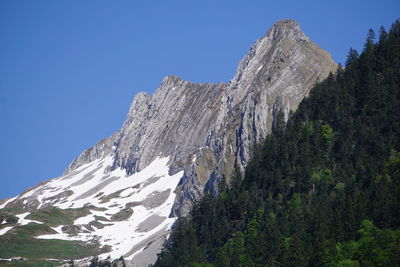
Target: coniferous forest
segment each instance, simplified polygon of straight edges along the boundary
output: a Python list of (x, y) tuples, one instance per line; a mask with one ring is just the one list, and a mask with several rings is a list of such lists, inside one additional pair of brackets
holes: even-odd
[(191, 216), (179, 220), (166, 246), (154, 266), (400, 266), (400, 21), (396, 21), (387, 33), (383, 27), (377, 35), (370, 29), (362, 52), (351, 49), (344, 67), (339, 67), (337, 72), (315, 86), (286, 124), (282, 114), (278, 116), (273, 132), (256, 148), (252, 159), (243, 174), (236, 168), (235, 175), (220, 182), (218, 197), (208, 193), (194, 206)]

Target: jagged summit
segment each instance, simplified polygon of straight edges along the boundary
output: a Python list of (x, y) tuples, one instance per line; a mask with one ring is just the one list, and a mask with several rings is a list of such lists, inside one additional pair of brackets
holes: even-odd
[(302, 41), (306, 42), (310, 40), (309, 39), (306, 35), (300, 28), (300, 26), (297, 21), (296, 21), (292, 19), (286, 19), (278, 21), (274, 24), (268, 32), (267, 35), (269, 35), (274, 39), (279, 38), (282, 36), (286, 36), (286, 38), (293, 39), (298, 41)]
[[(294, 111), (316, 82), (324, 78), (337, 67), (328, 53), (317, 46), (302, 32), (297, 22), (290, 20), (283, 20), (274, 24), (267, 34), (255, 42), (247, 54), (240, 62), (235, 75), (229, 83), (205, 84), (188, 82), (174, 75), (166, 76), (152, 95), (142, 92), (136, 95), (131, 105), (124, 123), (119, 131), (81, 153), (69, 166), (63, 176), (40, 185), (4, 203), (0, 207), (15, 207), (33, 210), (49, 206), (77, 208), (95, 206), (85, 221), (78, 221), (73, 224), (93, 223), (101, 215), (110, 223), (101, 230), (77, 228), (75, 238), (91, 239), (98, 233), (115, 254), (120, 253), (144, 265), (153, 261), (176, 216), (187, 215), (194, 201), (200, 198), (205, 190), (216, 192), (218, 183), (223, 173), (229, 180), (235, 163), (243, 169), (251, 157), (251, 148), (270, 132), (277, 113), (282, 110), (287, 118), (290, 111)], [(128, 241), (123, 235), (109, 242), (110, 232), (118, 228), (119, 222), (110, 220), (116, 216), (117, 210), (132, 212), (123, 222), (124, 227), (133, 227)], [(68, 235), (58, 228), (54, 230), (64, 238)], [(131, 241), (135, 244), (120, 246)], [(152, 217), (147, 221), (146, 216)]]
[(300, 27), (298, 22), (296, 20), (289, 18), (285, 19), (282, 19), (274, 23), (271, 28), (279, 27), (284, 26), (296, 27)]
[(292, 19), (283, 19), (274, 23), (268, 31), (268, 32), (279, 29), (287, 29), (300, 30), (300, 26), (298, 22), (296, 20)]

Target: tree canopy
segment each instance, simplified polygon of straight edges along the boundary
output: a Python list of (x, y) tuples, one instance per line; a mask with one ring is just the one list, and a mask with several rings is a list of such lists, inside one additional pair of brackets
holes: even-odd
[(381, 27), (378, 39), (370, 30), (363, 50), (360, 54), (351, 48), (345, 66), (314, 87), (288, 121), (285, 128), (280, 123), (274, 132), (256, 147), (254, 154), (243, 175), (237, 170), (227, 186), (224, 180), (220, 182), (219, 196), (207, 194), (195, 206), (190, 217), (181, 219), (176, 225), (169, 241), (159, 256), (155, 266), (400, 266), (400, 77), (400, 21), (396, 21), (388, 33)]

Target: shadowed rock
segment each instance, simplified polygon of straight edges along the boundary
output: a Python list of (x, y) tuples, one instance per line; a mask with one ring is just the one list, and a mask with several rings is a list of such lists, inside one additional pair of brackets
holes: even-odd
[(75, 170), (71, 172), (67, 175), (63, 176), (64, 177), (60, 180), (68, 180), (74, 177), (85, 170), (91, 166), (88, 166), (79, 170)]
[(102, 165), (99, 166), (93, 170), (84, 175), (83, 178), (82, 178), (79, 180), (70, 185), (70, 187), (72, 187), (80, 185), (84, 183), (85, 183), (93, 178), (94, 178), (94, 173), (98, 171), (98, 170), (102, 168)]
[(114, 181), (119, 179), (119, 177), (111, 177), (107, 180), (102, 182), (84, 193), (74, 199), (74, 201), (77, 200), (85, 198), (93, 195), (97, 193), (104, 188), (109, 184), (113, 182)]
[(161, 177), (162, 176), (153, 176), (149, 178), (145, 181), (143, 183), (141, 187), (143, 188), (158, 181)]
[(128, 257), (138, 251), (143, 249), (144, 250), (134, 256), (132, 261), (140, 267), (144, 267), (151, 263), (155, 262), (157, 255), (161, 250), (161, 248), (165, 241), (167, 236), (168, 236), (169, 232), (166, 228), (163, 228), (141, 242), (135, 245), (129, 252), (124, 255), (124, 257)]

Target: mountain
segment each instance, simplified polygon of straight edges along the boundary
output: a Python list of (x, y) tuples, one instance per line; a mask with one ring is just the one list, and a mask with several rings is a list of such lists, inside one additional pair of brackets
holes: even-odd
[[(67, 241), (78, 241), (79, 246), (86, 246), (82, 242), (90, 243), (92, 251), (87, 251), (84, 256), (93, 255), (93, 249), (103, 257), (109, 256), (116, 258), (122, 255), (141, 266), (154, 262), (176, 218), (188, 214), (194, 202), (202, 197), (205, 191), (215, 193), (223, 176), (231, 178), (235, 165), (243, 171), (251, 157), (253, 147), (267, 136), (282, 118), (287, 120), (290, 113), (295, 111), (302, 99), (309, 95), (311, 87), (337, 69), (329, 54), (313, 43), (301, 30), (297, 22), (290, 20), (282, 20), (273, 25), (266, 35), (255, 42), (248, 53), (240, 62), (234, 77), (229, 83), (207, 84), (192, 83), (175, 76), (167, 76), (152, 96), (144, 92), (136, 95), (129, 110), (126, 120), (120, 130), (79, 155), (68, 167), (62, 176), (42, 183), (1, 204), (3, 211), (3, 226), (0, 233), (12, 242), (12, 234), (25, 231), (24, 227), (31, 225), (44, 228), (32, 234), (30, 242), (56, 239)], [(16, 251), (1, 248), (0, 253), (1, 258), (15, 256)], [(54, 258), (65, 259), (65, 255), (55, 252)]]
[(345, 68), (341, 67), (336, 72), (312, 88), (309, 96), (301, 102), (297, 110), (289, 119), (286, 125), (283, 120), (278, 121), (272, 133), (256, 146), (243, 175), (238, 167), (227, 185), (224, 180), (220, 180), (218, 196), (207, 194), (195, 205), (189, 217), (179, 219), (166, 246), (154, 266), (351, 266), (400, 266), (400, 61), (400, 20), (397, 20), (388, 33), (381, 27), (378, 41), (370, 29), (362, 54), (350, 48)]

